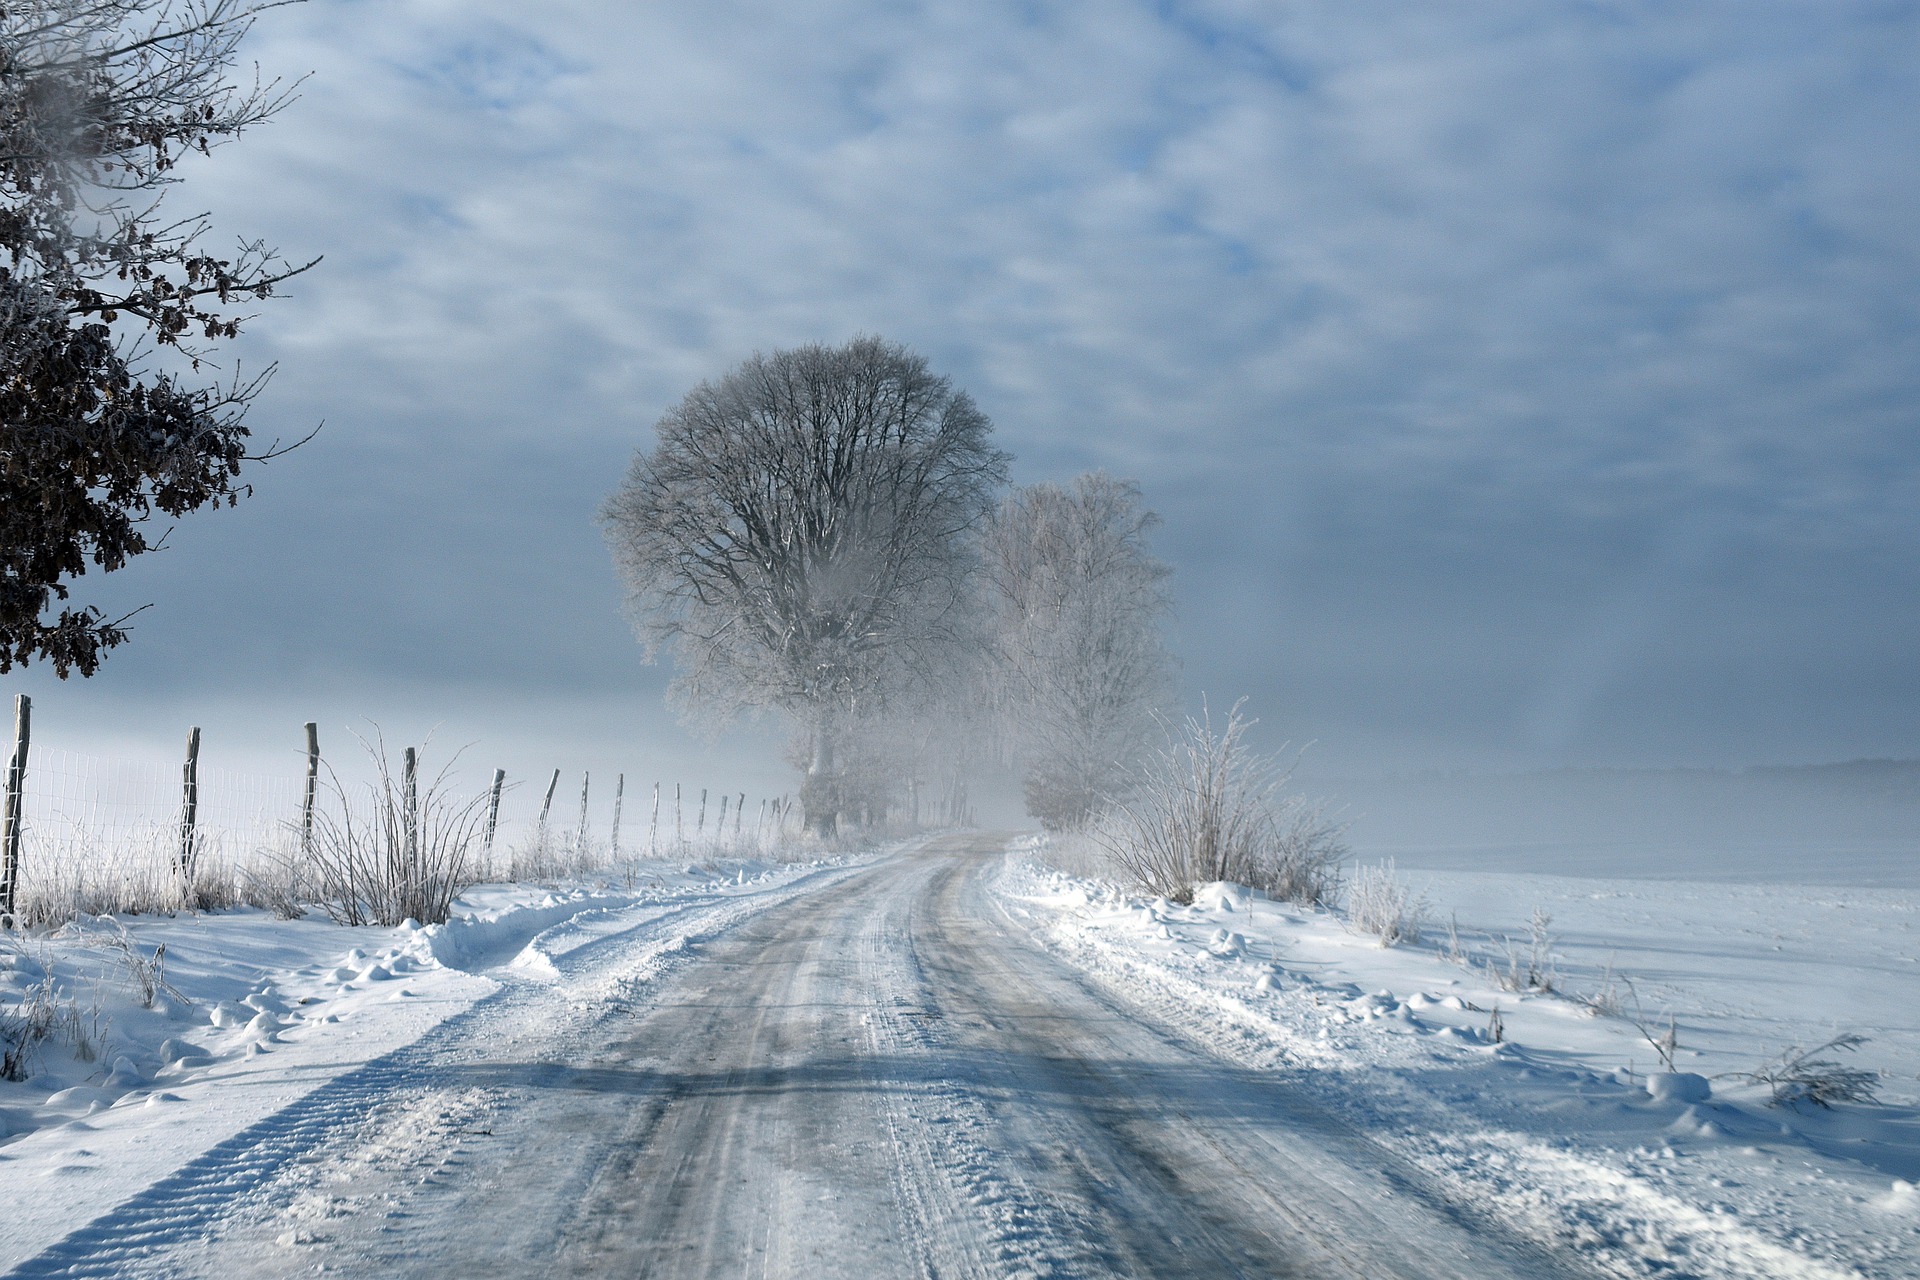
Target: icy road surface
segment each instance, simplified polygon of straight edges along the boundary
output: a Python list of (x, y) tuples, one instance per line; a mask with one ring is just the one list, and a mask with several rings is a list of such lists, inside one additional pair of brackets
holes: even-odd
[(1491, 1232), (1483, 1216), (1450, 1204), (1388, 1150), (1326, 1118), (1298, 1085), (1229, 1065), (1098, 993), (1009, 922), (986, 889), (1001, 840), (946, 838), (765, 905), (723, 904), (588, 935), (544, 964), (494, 971), (508, 987), (409, 1047), (339, 1080), (212, 1152), (24, 1267), (17, 1274), (275, 1276), (329, 1272), (352, 1275), (815, 1276), (1215, 1275), (1388, 1277), (1586, 1275), (1579, 1262)]

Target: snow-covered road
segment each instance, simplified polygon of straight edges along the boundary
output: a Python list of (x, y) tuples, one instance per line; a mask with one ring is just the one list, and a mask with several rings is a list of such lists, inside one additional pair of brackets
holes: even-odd
[(955, 836), (858, 869), (826, 872), (766, 896), (703, 903), (638, 921), (612, 913), (546, 948), (547, 963), (493, 971), (507, 986), (409, 1047), (338, 1079), (212, 1151), (19, 1269), (22, 1275), (686, 1275), (690, 1276), (1131, 1275), (1543, 1276), (1586, 1273), (1581, 1262), (1499, 1234), (1383, 1146), (1333, 1121), (1294, 1080), (1232, 1066), (1099, 992), (1011, 923), (986, 885), (1001, 860), (999, 839)]

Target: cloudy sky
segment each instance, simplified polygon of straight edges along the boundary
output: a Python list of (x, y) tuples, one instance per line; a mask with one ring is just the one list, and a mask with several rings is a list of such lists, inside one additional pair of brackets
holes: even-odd
[(1185, 688), (1193, 702), (1246, 696), (1272, 738), (1314, 739), (1318, 769), (1357, 774), (1420, 768), (1785, 762), (1918, 754), (1920, 619), (1920, 4), (1271, 0), (782, 4), (313, 0), (265, 15), (247, 46), (268, 76), (312, 75), (285, 114), (197, 167), (171, 199), (323, 264), (258, 316), (240, 354), (282, 366), (253, 419), (262, 435), (322, 434), (255, 476), (257, 494), (237, 510), (183, 521), (164, 552), (81, 592), (109, 609), (152, 601), (133, 642), (87, 685), (6, 676), (39, 698), (43, 733), (171, 740), (194, 719), (274, 741), (307, 717), (425, 724), (564, 764), (708, 751), (658, 709), (667, 671), (641, 667), (592, 515), (666, 405), (754, 350), (875, 332), (918, 348), (988, 411), (1023, 483), (1101, 467), (1142, 481), (1177, 575)]

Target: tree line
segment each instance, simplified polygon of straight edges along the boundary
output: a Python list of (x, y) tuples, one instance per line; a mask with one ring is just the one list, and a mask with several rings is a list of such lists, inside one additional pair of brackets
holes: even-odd
[(755, 355), (717, 379), (701, 383), (665, 413), (601, 516), (647, 659), (670, 653), (677, 672), (669, 693), (686, 722), (713, 729), (742, 713), (776, 712), (790, 723), (808, 826), (820, 834), (895, 809), (918, 810), (919, 788), (936, 775), (992, 765), (1018, 772), (1029, 812), (1050, 827), (1075, 826), (1127, 786), (1173, 693), (1173, 660), (1161, 630), (1170, 610), (1168, 571), (1147, 546), (1155, 521), (1137, 485), (1096, 471), (1066, 483), (1008, 487), (1009, 454), (993, 445), (988, 417), (916, 352), (877, 337), (858, 337), (841, 346), (812, 345)]

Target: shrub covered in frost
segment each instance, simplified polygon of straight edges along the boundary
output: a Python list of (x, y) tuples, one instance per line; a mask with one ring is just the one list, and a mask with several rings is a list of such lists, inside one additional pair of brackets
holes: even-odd
[(1360, 931), (1377, 937), (1383, 946), (1418, 942), (1428, 910), (1427, 901), (1398, 876), (1392, 859), (1383, 864), (1358, 868), (1348, 894), (1347, 910), (1349, 922)]
[(409, 748), (398, 778), (378, 731), (371, 742), (362, 740), (374, 769), (374, 781), (355, 792), (329, 770), (326, 785), (332, 804), (317, 807), (309, 853), (311, 880), (323, 909), (339, 923), (394, 926), (409, 918), (425, 923), (444, 922), (459, 891), (474, 880), (488, 797), (485, 791), (468, 799), (455, 796), (450, 763), (423, 787), (418, 783), (416, 753)]
[(1344, 828), (1328, 819), (1323, 810), (1303, 797), (1282, 794), (1292, 772), (1275, 757), (1252, 751), (1243, 739), (1253, 722), (1242, 717), (1238, 703), (1218, 730), (1207, 716), (1187, 720), (1169, 744), (1149, 758), (1135, 797), (1115, 807), (1089, 830), (1124, 876), (1174, 902), (1190, 903), (1195, 886), (1216, 881), (1237, 882), (1301, 904), (1325, 903), (1337, 896), (1345, 853)]

